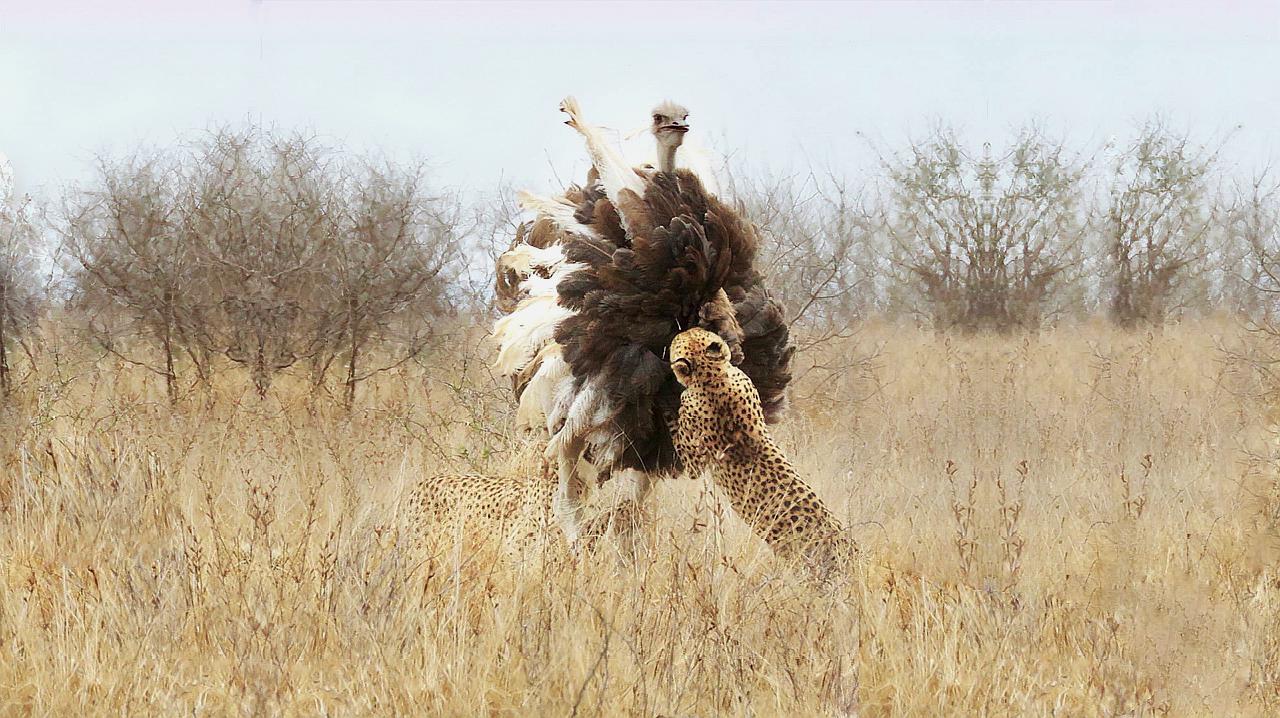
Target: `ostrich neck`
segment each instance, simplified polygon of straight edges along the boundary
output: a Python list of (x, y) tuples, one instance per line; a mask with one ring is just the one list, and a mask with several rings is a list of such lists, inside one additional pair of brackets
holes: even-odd
[(674, 172), (675, 168), (675, 158), (679, 145), (659, 144), (658, 168), (660, 172), (669, 173)]

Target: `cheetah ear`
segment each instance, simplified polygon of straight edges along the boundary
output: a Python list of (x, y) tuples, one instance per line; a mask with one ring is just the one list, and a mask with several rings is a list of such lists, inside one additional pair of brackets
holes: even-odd
[(678, 379), (682, 380), (686, 379), (691, 375), (693, 366), (690, 360), (683, 357), (679, 357), (671, 362), (672, 370)]
[(708, 357), (718, 360), (724, 357), (724, 344), (718, 340), (714, 340), (709, 343), (705, 350)]

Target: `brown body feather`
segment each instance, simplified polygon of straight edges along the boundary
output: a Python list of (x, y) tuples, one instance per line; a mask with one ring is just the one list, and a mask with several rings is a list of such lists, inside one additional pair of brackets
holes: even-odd
[[(589, 380), (606, 392), (613, 413), (609, 420), (626, 443), (615, 468), (632, 468), (650, 472), (671, 472), (680, 468), (669, 430), (683, 389), (671, 372), (665, 354), (674, 335), (696, 325), (721, 335), (729, 346), (734, 359), (758, 389), (768, 421), (776, 421), (784, 406), (784, 391), (790, 380), (790, 360), (793, 349), (781, 307), (769, 294), (754, 264), (759, 238), (753, 226), (708, 191), (692, 172), (646, 173), (644, 198), (624, 189), (615, 207), (594, 182), (581, 191), (576, 219), (592, 228), (597, 236), (563, 236), (566, 259), (585, 266), (558, 284), (559, 304), (577, 312), (558, 326), (555, 335), (579, 387)], [(630, 239), (619, 213), (625, 215)]]

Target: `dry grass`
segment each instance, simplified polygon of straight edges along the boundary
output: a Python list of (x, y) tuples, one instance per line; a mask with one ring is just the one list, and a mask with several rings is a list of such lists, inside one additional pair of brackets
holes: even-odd
[(89, 360), (70, 342), (52, 336), (37, 379), (0, 421), (0, 713), (70, 714), (812, 715), (858, 711), (865, 715), (1266, 715), (1280, 711), (1279, 491), (1267, 456), (1262, 401), (1214, 344), (1234, 341), (1230, 322), (1202, 322), (1134, 336), (1098, 325), (1001, 340), (958, 339), (886, 327), (864, 327), (857, 345), (830, 348), (831, 359), (883, 345), (872, 367), (831, 375), (815, 371), (801, 381), (792, 418), (779, 434), (799, 467), (852, 525), (869, 561), (836, 590), (816, 592), (776, 563), (700, 482), (668, 482), (657, 490), (649, 555), (630, 565), (604, 551), (576, 565), (545, 553), (511, 561), (491, 552), (413, 551), (401, 535), (396, 499), (419, 476), (451, 470), (496, 470), (512, 447), (505, 391), (483, 371), (480, 343), (379, 379), (350, 417), (285, 380), (261, 403), (233, 373), (219, 379), (215, 393), (170, 411), (159, 383), (128, 368)]

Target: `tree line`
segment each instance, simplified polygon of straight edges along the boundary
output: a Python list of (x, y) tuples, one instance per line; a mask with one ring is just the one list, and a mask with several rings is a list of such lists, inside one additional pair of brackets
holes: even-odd
[(1006, 332), (1032, 330), (1067, 319), (1103, 314), (1122, 327), (1150, 326), (1191, 315), (1222, 311), (1258, 320), (1271, 312), (1280, 237), (1280, 183), (1269, 169), (1247, 178), (1232, 177), (1219, 158), (1223, 143), (1209, 146), (1154, 120), (1141, 127), (1131, 142), (1081, 152), (1031, 126), (1018, 133), (1007, 147), (966, 146), (952, 129), (941, 127), (899, 151), (879, 153), (879, 172), (855, 191), (833, 175), (787, 177), (747, 187), (745, 200), (771, 235), (770, 251), (783, 253), (780, 271), (792, 306), (814, 297), (839, 310), (839, 317), (881, 315), (924, 322), (941, 330)]
[[(413, 359), (458, 315), (490, 312), (489, 271), (521, 219), (504, 192), (477, 202), (431, 184), (424, 167), (354, 155), (308, 136), (250, 128), (215, 130), (188, 144), (98, 161), (92, 179), (42, 208), (0, 185), (0, 393), (12, 391), (20, 358), (35, 364), (42, 316), (73, 323), (100, 351), (160, 376), (170, 400), (209, 384), (218, 367), (239, 366), (261, 396), (280, 370), (302, 371), (317, 389), (337, 387), (341, 401), (350, 407), (362, 380)], [(1216, 148), (1153, 120), (1129, 142), (1085, 153), (1028, 126), (1005, 147), (969, 145), (943, 126), (895, 151), (880, 152), (877, 170), (858, 184), (836, 173), (777, 176), (730, 168), (725, 191), (760, 227), (765, 236), (763, 262), (800, 336), (814, 342), (840, 335), (858, 320), (875, 315), (960, 332), (1024, 332), (1061, 321), (1102, 313), (1123, 327), (1149, 326), (1192, 313), (1226, 310), (1267, 324), (1280, 281), (1280, 204), (1275, 180), (1267, 171), (1243, 180), (1224, 171)]]
[[(171, 151), (140, 152), (120, 160), (101, 160), (89, 185), (67, 193), (49, 213), (49, 224), (59, 241), (58, 261), (65, 278), (64, 308), (102, 351), (161, 376), (170, 400), (177, 400), (185, 375), (193, 385), (207, 385), (216, 362), (227, 361), (245, 368), (257, 393), (265, 395), (276, 372), (302, 362), (317, 387), (336, 375), (346, 404), (353, 402), (358, 382), (416, 356), (431, 338), (438, 318), (454, 310), (456, 276), (463, 261), (462, 205), (454, 195), (429, 189), (423, 168), (347, 156), (308, 137), (247, 129), (218, 131), (196, 143)], [(30, 303), (33, 288), (29, 280), (15, 290)], [(28, 272), (16, 267), (5, 274), (20, 280)]]

